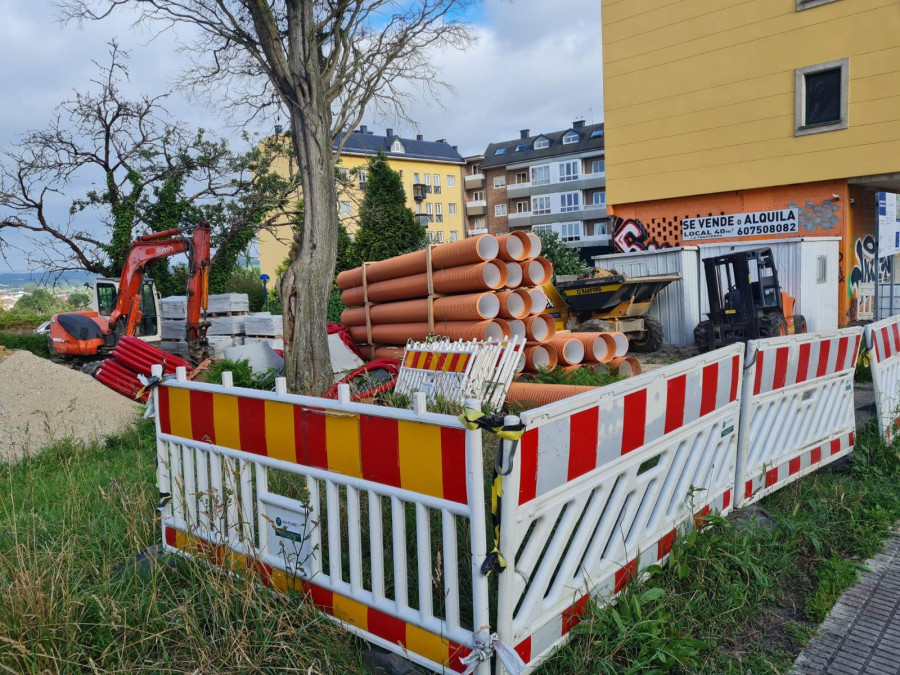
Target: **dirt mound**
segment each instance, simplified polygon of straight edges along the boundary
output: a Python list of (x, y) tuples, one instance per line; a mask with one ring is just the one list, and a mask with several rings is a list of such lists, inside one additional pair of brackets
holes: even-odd
[(118, 432), (137, 419), (140, 406), (119, 395), (85, 374), (36, 356), (26, 351), (5, 351), (0, 358), (0, 461), (20, 457), (24, 454), (37, 452), (52, 442), (68, 437), (89, 441)]

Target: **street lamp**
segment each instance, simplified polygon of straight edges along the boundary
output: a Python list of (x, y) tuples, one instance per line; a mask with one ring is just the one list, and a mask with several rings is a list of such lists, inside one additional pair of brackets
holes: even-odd
[(262, 282), (264, 290), (265, 302), (265, 310), (268, 311), (269, 309), (269, 300), (267, 288), (267, 283), (270, 278), (267, 274), (264, 273), (260, 275), (260, 279)]

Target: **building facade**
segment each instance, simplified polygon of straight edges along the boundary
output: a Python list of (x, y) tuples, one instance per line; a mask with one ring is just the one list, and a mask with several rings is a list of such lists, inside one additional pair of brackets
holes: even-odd
[(900, 192), (900, 7), (891, 0), (761, 0), (737, 4), (726, 0), (632, 3), (603, 0), (604, 103), (609, 167), (607, 182), (616, 250), (624, 251), (728, 241), (748, 241), (815, 236), (841, 236), (839, 323), (869, 318), (874, 281), (890, 278), (890, 258), (875, 271), (875, 229), (878, 216), (878, 192)]
[[(455, 147), (448, 144), (446, 140), (426, 141), (420, 134), (413, 139), (402, 138), (394, 134), (392, 129), (387, 129), (385, 135), (378, 135), (362, 125), (358, 130), (347, 135), (338, 161), (338, 209), (341, 222), (352, 237), (359, 227), (359, 209), (364, 197), (366, 184), (366, 164), (380, 152), (384, 153), (391, 168), (399, 174), (406, 194), (407, 205), (416, 215), (433, 244), (454, 241), (465, 236), (465, 219), (462, 171), (465, 162)], [(259, 232), (260, 270), (275, 279), (275, 271), (288, 255), (291, 239), (291, 227), (286, 224), (271, 231)], [(283, 170), (288, 171), (290, 159), (284, 158)]]
[(608, 252), (611, 242), (606, 207), (604, 139), (604, 124), (587, 125), (582, 121), (577, 121), (567, 130), (531, 135), (529, 130), (521, 130), (519, 139), (489, 144), (483, 156), (467, 158), (465, 177), (467, 226), (469, 234), (488, 233), (499, 234), (515, 230), (553, 230), (569, 245), (590, 252)]

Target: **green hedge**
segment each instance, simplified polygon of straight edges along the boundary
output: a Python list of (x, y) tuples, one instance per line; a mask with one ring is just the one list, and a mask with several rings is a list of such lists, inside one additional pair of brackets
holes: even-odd
[(18, 333), (0, 332), (0, 345), (8, 349), (26, 350), (38, 356), (45, 358), (50, 357), (46, 335), (30, 333)]

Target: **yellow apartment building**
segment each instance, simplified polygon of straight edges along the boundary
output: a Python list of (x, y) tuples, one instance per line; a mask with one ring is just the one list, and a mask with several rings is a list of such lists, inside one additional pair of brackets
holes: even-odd
[[(879, 192), (900, 193), (900, 2), (891, 0), (602, 0), (606, 173), (606, 188), (617, 250), (637, 250), (728, 241), (826, 236), (840, 236), (840, 323), (865, 318), (857, 313), (863, 285), (875, 281), (874, 238)], [(787, 211), (797, 215), (795, 223), (781, 223), (765, 232), (750, 228), (702, 230), (702, 219), (733, 215), (738, 219)], [(891, 273), (889, 264), (881, 270), (882, 280)]]
[[(451, 242), (463, 237), (465, 229), (464, 196), (462, 169), (465, 162), (455, 146), (451, 146), (444, 139), (426, 142), (420, 134), (413, 139), (403, 138), (394, 134), (392, 129), (387, 129), (385, 135), (378, 135), (363, 126), (346, 137), (338, 165), (338, 204), (340, 219), (352, 238), (359, 226), (359, 208), (363, 199), (367, 176), (365, 168), (368, 162), (380, 152), (384, 153), (392, 169), (400, 174), (407, 199), (407, 205), (416, 215), (432, 243)], [(275, 270), (288, 255), (291, 238), (291, 227), (286, 224), (271, 232), (261, 231), (258, 238), (261, 271), (275, 278)], [(289, 159), (285, 157), (283, 166), (276, 163), (275, 170), (287, 171)]]

